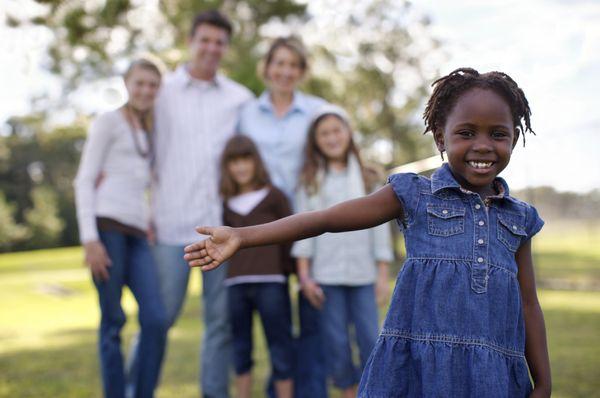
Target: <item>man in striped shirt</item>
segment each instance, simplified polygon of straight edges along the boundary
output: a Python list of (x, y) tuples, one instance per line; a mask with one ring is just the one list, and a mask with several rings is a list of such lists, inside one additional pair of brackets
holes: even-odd
[[(161, 285), (161, 293), (171, 325), (175, 322), (184, 301), (189, 277), (189, 268), (183, 258), (183, 247), (199, 239), (194, 227), (201, 225), (221, 225), (221, 205), (218, 193), (218, 161), (225, 143), (235, 132), (241, 106), (254, 96), (248, 89), (218, 73), (220, 62), (228, 46), (232, 30), (230, 22), (216, 10), (199, 14), (194, 21), (189, 38), (189, 60), (165, 78), (157, 104), (154, 165), (156, 174), (151, 196), (153, 221), (157, 240), (155, 252)], [(223, 267), (202, 275), (205, 326), (201, 354), (201, 389), (205, 397), (227, 397), (231, 353), (230, 334), (226, 305), (226, 289), (222, 288), (227, 270)]]

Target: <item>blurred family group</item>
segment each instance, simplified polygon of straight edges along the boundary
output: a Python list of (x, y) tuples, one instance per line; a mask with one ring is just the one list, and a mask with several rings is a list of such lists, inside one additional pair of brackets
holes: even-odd
[[(362, 162), (346, 112), (323, 99), (300, 92), (298, 87), (308, 73), (308, 57), (300, 41), (292, 37), (275, 39), (265, 55), (260, 72), (267, 89), (257, 98), (245, 87), (219, 73), (219, 66), (231, 40), (232, 25), (224, 15), (213, 9), (196, 16), (188, 36), (188, 61), (163, 76), (163, 68), (148, 58), (134, 60), (123, 76), (129, 99), (121, 108), (97, 116), (89, 131), (75, 183), (77, 213), (81, 240), (98, 294), (100, 307), (99, 356), (105, 397), (152, 397), (158, 385), (167, 342), (167, 334), (178, 318), (186, 295), (190, 269), (183, 257), (185, 246), (198, 240), (197, 225), (249, 226), (268, 222), (299, 212), (324, 209), (339, 202), (363, 196), (381, 185), (380, 173)], [(372, 229), (320, 236), (290, 244), (249, 248), (238, 253), (224, 266), (202, 274), (203, 332), (200, 361), (200, 388), (203, 397), (229, 397), (230, 371), (234, 368), (236, 397), (250, 397), (252, 388), (253, 314), (259, 314), (270, 354), (271, 377), (263, 389), (265, 397), (328, 397), (328, 384), (340, 389), (344, 397), (354, 397), (361, 373), (378, 335), (378, 305), (385, 302), (389, 293), (388, 266), (393, 257), (389, 226), (384, 224)], [(120, 335), (126, 319), (121, 302), (123, 287), (127, 285), (138, 303), (140, 331), (127, 355), (123, 354)], [(296, 273), (300, 288), (297, 299), (299, 334), (292, 333), (292, 309), (288, 280), (291, 273)]]

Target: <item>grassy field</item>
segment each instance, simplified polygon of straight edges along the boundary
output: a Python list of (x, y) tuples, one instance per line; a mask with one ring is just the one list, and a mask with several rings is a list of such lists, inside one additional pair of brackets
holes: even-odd
[[(95, 293), (86, 270), (82, 265), (82, 253), (80, 248), (61, 249), (0, 255), (0, 397), (101, 397), (96, 352), (96, 327), (99, 317)], [(600, 231), (589, 226), (559, 225), (546, 228), (534, 242), (536, 269), (542, 305), (546, 317), (553, 373), (555, 397), (585, 397), (600, 396), (600, 269)], [(198, 397), (199, 345), (201, 335), (200, 274), (194, 271), (184, 312), (177, 325), (170, 333), (170, 344), (157, 397)], [(261, 386), (267, 372), (267, 358), (261, 331), (257, 329), (258, 344), (255, 350), (256, 369), (255, 397), (263, 396)], [(136, 329), (134, 300), (126, 293), (125, 306), (129, 319), (123, 335), (126, 345)]]

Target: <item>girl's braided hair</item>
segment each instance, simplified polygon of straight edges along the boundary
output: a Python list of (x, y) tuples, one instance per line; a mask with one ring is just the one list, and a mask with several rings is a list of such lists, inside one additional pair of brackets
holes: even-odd
[[(459, 68), (447, 75), (438, 79), (431, 84), (434, 89), (425, 109), (423, 116), (425, 124), (425, 134), (429, 131), (433, 133), (440, 130), (444, 127), (447, 118), (460, 95), (472, 88), (490, 89), (503, 97), (506, 101), (510, 108), (514, 123), (515, 131), (515, 139), (518, 139), (520, 133), (529, 132), (535, 134), (531, 127), (530, 120), (531, 111), (526, 97), (523, 91), (510, 76), (502, 72), (494, 71), (482, 74), (472, 68)], [(523, 133), (523, 142), (525, 146), (525, 137)]]

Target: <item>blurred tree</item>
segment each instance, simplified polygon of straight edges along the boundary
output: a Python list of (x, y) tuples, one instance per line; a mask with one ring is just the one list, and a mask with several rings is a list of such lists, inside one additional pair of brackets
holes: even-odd
[[(391, 158), (384, 160), (388, 166), (396, 165), (430, 156), (435, 152), (432, 137), (422, 137), (423, 125), (418, 114), (429, 91), (428, 84), (438, 71), (424, 66), (438, 52), (439, 42), (428, 33), (429, 19), (412, 12), (410, 1), (374, 0), (368, 2), (354, 0), (348, 12), (335, 14), (323, 34), (329, 40), (320, 40), (314, 46), (313, 52), (319, 56), (318, 60), (323, 64), (323, 74), (317, 84), (321, 84), (328, 78), (327, 88), (331, 97), (348, 109), (353, 117), (357, 130), (364, 134), (364, 147), (370, 148), (374, 142), (383, 140), (392, 146)], [(378, 151), (367, 151), (380, 162), (382, 158)]]
[(60, 233), (61, 245), (74, 245), (78, 243), (77, 226), (74, 209), (74, 194), (72, 185), (85, 135), (86, 119), (79, 119), (70, 125), (63, 127), (49, 127), (44, 123), (45, 115), (31, 115), (27, 117), (11, 118), (8, 123), (10, 127), (8, 136), (0, 136), (0, 191), (16, 206), (13, 214), (16, 222), (26, 223), (26, 210), (36, 206), (33, 200), (33, 191), (39, 184), (54, 191), (58, 214), (65, 224)]
[[(77, 244), (77, 234), (71, 182), (75, 173), (88, 119), (75, 115), (75, 122), (63, 127), (49, 126), (48, 117), (55, 109), (61, 111), (72, 108), (74, 99), (70, 94), (77, 89), (120, 73), (134, 54), (147, 51), (156, 54), (171, 68), (184, 60), (188, 33), (194, 15), (206, 9), (219, 8), (230, 17), (235, 26), (231, 47), (222, 65), (227, 75), (247, 86), (257, 94), (265, 88), (256, 71), (256, 66), (266, 49), (266, 41), (281, 32), (298, 34), (307, 44), (315, 67), (302, 89), (344, 106), (353, 118), (356, 130), (362, 133), (365, 155), (387, 165), (414, 160), (434, 153), (431, 137), (421, 137), (421, 122), (414, 116), (421, 108), (427, 90), (426, 83), (434, 76), (422, 64), (438, 44), (428, 35), (428, 19), (412, 15), (408, 1), (379, 0), (338, 2), (331, 0), (319, 0), (329, 11), (310, 18), (306, 4), (291, 0), (162, 0), (155, 2), (132, 0), (32, 0), (41, 7), (35, 17), (27, 18), (8, 14), (5, 23), (16, 29), (32, 24), (46, 27), (55, 35), (48, 50), (48, 69), (62, 79), (64, 92), (56, 105), (43, 98), (38, 100), (45, 112), (9, 120), (9, 135), (0, 138), (0, 191), (5, 193), (7, 200), (15, 203), (14, 219), (17, 224), (26, 222), (26, 209), (34, 207), (32, 190), (40, 185), (55, 192), (55, 209), (66, 224), (58, 229), (56, 225), (46, 230), (61, 231), (62, 244)], [(47, 208), (46, 213), (53, 214), (54, 210)], [(41, 219), (48, 220), (53, 217), (45, 215)]]
[(116, 66), (119, 60), (128, 59), (135, 53), (150, 52), (156, 54), (170, 66), (180, 63), (185, 53), (186, 43), (193, 17), (201, 11), (218, 8), (230, 17), (235, 27), (230, 51), (224, 65), (232, 78), (242, 82), (256, 93), (263, 87), (256, 75), (255, 68), (259, 55), (255, 50), (260, 37), (258, 28), (272, 20), (284, 20), (289, 17), (304, 18), (306, 5), (289, 0), (243, 0), (162, 0), (157, 3), (151, 2), (123, 0), (91, 0), (83, 2), (74, 0), (34, 0), (45, 7), (45, 12), (25, 21), (9, 15), (12, 27), (24, 23), (30, 23), (47, 26), (56, 36), (48, 51), (51, 71), (65, 78), (65, 93), (71, 92), (85, 83), (120, 73)]
[(50, 247), (58, 246), (61, 242), (61, 234), (64, 227), (64, 221), (59, 217), (57, 196), (54, 190), (48, 186), (37, 186), (31, 192), (32, 208), (26, 210), (24, 215), (29, 231), (29, 236), (25, 244), (25, 248), (30, 249)]
[(11, 250), (16, 245), (24, 240), (27, 236), (28, 231), (26, 227), (15, 222), (14, 217), (15, 205), (7, 201), (3, 192), (0, 192), (0, 252)]

